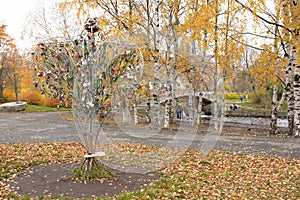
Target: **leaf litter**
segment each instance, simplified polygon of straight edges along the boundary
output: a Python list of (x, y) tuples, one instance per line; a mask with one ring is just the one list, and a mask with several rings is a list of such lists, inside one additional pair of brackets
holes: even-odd
[[(160, 179), (151, 181), (150, 186), (146, 184), (142, 187), (133, 191), (125, 191), (121, 194), (117, 193), (108, 195), (113, 199), (217, 199), (300, 199), (300, 159), (269, 156), (218, 152), (202, 152), (195, 150), (186, 150), (178, 159), (158, 171)], [(0, 156), (0, 199), (13, 199), (19, 194), (14, 194), (13, 189), (7, 184), (7, 180), (16, 177), (23, 171), (33, 166), (69, 163), (81, 163), (84, 155), (84, 147), (82, 143), (36, 143), (14, 144), (0, 144), (1, 155)], [(149, 153), (156, 147), (150, 147), (123, 143), (118, 145), (125, 151), (132, 153), (136, 152)], [(169, 149), (170, 153), (176, 151), (176, 149)], [(98, 198), (94, 195), (89, 198), (96, 199)], [(157, 159), (154, 156), (150, 159)], [(51, 195), (47, 198), (52, 199)]]

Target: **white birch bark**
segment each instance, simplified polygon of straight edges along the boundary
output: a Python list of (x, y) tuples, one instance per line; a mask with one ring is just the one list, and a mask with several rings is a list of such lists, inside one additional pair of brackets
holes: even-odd
[(202, 54), (201, 65), (202, 68), (200, 74), (199, 92), (198, 95), (199, 101), (198, 99), (197, 113), (198, 111), (197, 118), (197, 122), (198, 126), (200, 124), (202, 108), (203, 100), (203, 95), (204, 75), (206, 68), (205, 58), (206, 56), (207, 38), (207, 32), (205, 29), (204, 34), (204, 45), (202, 49), (203, 50)]
[(286, 88), (285, 86), (288, 109), (288, 113), (287, 115), (288, 121), (288, 129), (289, 127), (288, 134), (291, 135), (292, 135), (294, 127), (294, 97), (292, 87), (293, 89), (292, 74), (292, 64), (290, 58), (288, 64), (285, 68), (286, 78)]
[[(297, 55), (299, 56), (300, 33), (300, 29), (298, 25), (294, 28), (292, 41), (293, 43), (292, 54), (291, 56), (294, 68), (294, 91), (295, 103), (294, 120), (294, 124), (293, 135), (296, 136), (300, 136), (300, 70), (299, 59), (297, 59)], [(299, 19), (299, 9), (297, 6), (299, 7), (300, 3), (300, 0), (294, 0), (292, 4), (292, 11), (291, 17), (294, 23), (294, 24), (299, 25), (300, 20)]]
[(171, 97), (171, 91), (170, 84), (171, 86), (170, 75), (170, 48), (168, 45), (166, 55), (166, 94), (165, 107), (164, 124), (164, 128), (169, 128), (170, 126), (170, 121)]
[(146, 111), (147, 123), (151, 123), (150, 113), (151, 107), (151, 94), (150, 83), (148, 83), (146, 102)]
[(296, 58), (296, 48), (294, 45), (292, 52), (292, 60), (294, 68), (294, 92), (295, 102), (294, 109), (295, 107), (294, 114), (294, 124), (293, 135), (295, 136), (299, 136), (300, 132), (300, 67), (297, 63)]
[[(277, 83), (274, 83), (273, 90), (272, 100), (271, 109), (271, 116), (270, 125), (271, 131), (270, 129), (270, 134), (277, 134), (277, 123), (278, 109), (277, 105), (278, 91), (277, 85), (274, 85)], [(276, 26), (275, 29), (275, 37), (273, 49), (276, 54), (278, 53), (278, 43), (278, 26)], [(276, 60), (276, 68), (275, 75), (279, 76), (280, 66), (278, 58)], [(279, 16), (279, 13), (278, 14)]]
[[(285, 50), (285, 54), (284, 56), (287, 61), (288, 59), (288, 63), (285, 67), (285, 80), (286, 84), (285, 86), (286, 96), (288, 108), (288, 112), (287, 116), (288, 122), (288, 134), (291, 135), (293, 134), (294, 124), (294, 103), (293, 84), (293, 80), (292, 82), (293, 76), (292, 74), (293, 70), (293, 63), (291, 57), (291, 52), (290, 47), (291, 49), (290, 42), (291, 42), (290, 38), (290, 34), (287, 30), (283, 30), (283, 39), (286, 43)], [(290, 19), (290, 17), (289, 2), (285, 0), (282, 1), (283, 9), (283, 19), (284, 23), (287, 23)]]
[(196, 74), (195, 66), (196, 48), (196, 40), (193, 39), (191, 43), (191, 58), (190, 63), (191, 61), (190, 72), (190, 82), (192, 86), (189, 93), (189, 104), (188, 102), (189, 110), (189, 121), (191, 125), (194, 125), (195, 119), (194, 99), (195, 93), (195, 72)]
[(176, 98), (177, 89), (176, 78), (177, 76), (176, 71), (177, 67), (178, 49), (178, 39), (176, 33), (174, 33), (174, 63), (172, 69), (172, 84), (171, 82), (172, 88), (171, 95), (172, 99), (171, 104), (172, 102), (171, 111), (171, 118), (172, 120), (176, 118), (176, 103), (177, 105)]
[(138, 120), (137, 107), (137, 103), (136, 92), (136, 88), (134, 88), (133, 101), (133, 116), (134, 120), (133, 118), (134, 124), (138, 125), (136, 124), (138, 124)]
[(159, 30), (160, 25), (159, 18), (159, 10), (160, 2), (161, 1), (157, 0), (154, 2), (156, 3), (155, 8), (155, 28), (154, 32), (155, 36), (155, 49), (154, 66), (155, 70), (154, 79), (154, 123), (159, 126), (161, 125), (160, 108), (160, 79), (159, 75), (160, 71), (159, 59), (160, 55), (159, 45), (160, 41)]
[(276, 85), (274, 85), (273, 88), (272, 102), (271, 109), (271, 114), (270, 129), (271, 127), (270, 133), (273, 134), (277, 134), (277, 107), (276, 105), (277, 103), (278, 89)]
[(214, 53), (215, 59), (214, 76), (214, 86), (213, 91), (214, 89), (213, 102), (213, 115), (214, 129), (215, 131), (219, 131), (218, 123), (219, 125), (218, 118), (218, 114), (217, 97), (217, 92), (218, 74), (218, 14), (217, 16), (218, 10), (218, 1), (216, 1), (215, 10), (216, 11), (215, 22), (214, 27), (215, 25), (214, 36)]

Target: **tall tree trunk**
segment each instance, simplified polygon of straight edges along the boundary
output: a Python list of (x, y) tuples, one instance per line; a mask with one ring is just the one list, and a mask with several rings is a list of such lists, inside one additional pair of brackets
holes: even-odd
[[(200, 80), (198, 96), (198, 98), (199, 96), (198, 101), (199, 99), (197, 109), (198, 114), (197, 118), (197, 122), (198, 126), (200, 124), (201, 116), (202, 109), (203, 105), (204, 85), (204, 76), (206, 69), (206, 55), (208, 40), (207, 34), (208, 34), (207, 30), (204, 30), (204, 37), (203, 35), (204, 44), (202, 48), (202, 54), (201, 65), (202, 69), (200, 75)], [(210, 3), (209, 0), (206, 1), (207, 5), (211, 4)]]
[[(147, 106), (146, 110), (147, 122), (150, 123), (151, 123), (151, 119), (150, 115), (151, 109), (151, 96), (152, 92), (150, 86), (150, 82), (148, 82), (147, 93), (147, 100), (146, 102)], [(147, 50), (146, 57), (146, 61), (149, 61), (150, 59), (151, 52), (150, 43), (151, 45), (150, 38), (150, 31), (146, 31), (147, 40), (146, 47), (146, 52)], [(150, 0), (146, 0), (146, 4), (147, 18), (147, 26), (148, 30), (150, 30), (151, 24), (150, 9)]]
[(175, 119), (176, 117), (176, 108), (177, 100), (176, 102), (177, 86), (176, 78), (177, 76), (176, 71), (177, 67), (178, 49), (178, 40), (177, 36), (175, 36), (174, 41), (174, 63), (172, 69), (172, 84), (171, 82), (172, 90), (171, 95), (172, 99), (171, 104), (172, 102), (171, 111), (171, 120)]
[[(178, 51), (178, 45), (179, 47), (178, 38), (177, 29), (172, 26), (172, 30), (174, 43), (174, 47), (173, 62), (171, 84), (171, 99), (172, 97), (171, 104), (171, 111), (170, 109), (171, 117), (171, 121), (176, 118), (176, 104), (177, 106), (176, 98), (177, 90), (176, 79), (177, 75), (176, 75), (178, 56), (179, 52)], [(175, 10), (175, 21), (174, 25), (177, 26), (179, 25), (179, 17), (178, 13), (179, 9), (180, 1), (177, 1), (176, 7)]]
[[(277, 102), (278, 94), (278, 90), (277, 86), (279, 81), (277, 79), (277, 85), (275, 82), (273, 88), (273, 92), (271, 108), (271, 116), (270, 125), (271, 131), (270, 129), (270, 134), (277, 134), (277, 121), (278, 111)], [(278, 32), (279, 30), (277, 25), (275, 28), (275, 37), (273, 50), (275, 54), (278, 54)], [(278, 58), (276, 60), (276, 70), (275, 75), (279, 76), (280, 68), (280, 66)], [(277, 17), (277, 21), (278, 21), (278, 17)], [(279, 12), (278, 14), (277, 16), (279, 15)]]
[(147, 123), (151, 123), (150, 111), (151, 109), (151, 94), (150, 83), (148, 82), (147, 94), (146, 105), (146, 111)]
[(170, 114), (171, 108), (171, 92), (171, 88), (170, 65), (170, 47), (167, 43), (166, 60), (166, 92), (165, 109), (164, 124), (164, 128), (169, 128), (170, 124), (170, 118), (171, 112)]
[(292, 42), (293, 42), (292, 56), (294, 68), (294, 88), (295, 104), (294, 121), (295, 123), (293, 133), (294, 136), (300, 136), (300, 65), (298, 56), (300, 55), (299, 44), (300, 46), (300, 30), (299, 26), (300, 22), (299, 15), (299, 10), (300, 0), (294, 0), (292, 4), (292, 15), (291, 17), (294, 25), (296, 25), (294, 29)]
[(270, 129), (270, 134), (277, 134), (277, 107), (276, 105), (277, 103), (278, 89), (276, 85), (274, 85), (273, 88), (272, 104), (271, 113), (271, 118), (270, 125), (271, 131)]
[[(196, 62), (195, 57), (196, 59), (196, 39), (193, 38), (191, 42), (191, 48), (190, 57), (191, 55), (190, 63), (191, 61), (190, 70), (190, 82), (192, 87), (191, 88), (189, 94), (189, 104), (188, 102), (189, 110), (189, 121), (191, 125), (194, 125), (195, 121), (198, 117), (199, 112), (195, 111), (196, 107), (195, 100), (196, 80), (196, 65), (195, 67)], [(196, 13), (198, 6), (198, 2), (199, 1), (195, 0), (192, 3), (191, 11)], [(194, 36), (193, 34), (192, 36)]]
[(294, 67), (294, 93), (295, 101), (294, 120), (294, 124), (293, 135), (295, 136), (299, 136), (300, 134), (300, 67), (297, 63), (296, 58), (296, 48), (297, 47), (293, 46), (292, 54), (292, 58)]
[(196, 71), (195, 63), (196, 51), (196, 40), (193, 39), (191, 43), (191, 58), (190, 63), (191, 61), (190, 72), (190, 82), (192, 87), (191, 88), (189, 94), (189, 104), (188, 102), (189, 110), (189, 121), (191, 125), (194, 125), (195, 119), (194, 99), (195, 93), (195, 83), (196, 75), (195, 77)]
[(154, 32), (155, 36), (155, 49), (154, 66), (155, 70), (154, 79), (154, 114), (154, 123), (155, 123), (159, 126), (161, 125), (160, 108), (160, 79), (159, 75), (160, 71), (160, 67), (159, 63), (160, 53), (159, 46), (160, 42), (159, 29), (160, 25), (159, 18), (159, 11), (160, 1), (158, 0), (156, 0), (155, 11), (155, 16), (156, 20), (155, 22), (156, 24)]
[(134, 120), (133, 118), (134, 124), (138, 125), (136, 124), (138, 124), (138, 119), (137, 104), (137, 97), (136, 93), (137, 89), (135, 88), (134, 87), (133, 100), (133, 116)]
[(201, 68), (200, 79), (199, 90), (198, 97), (199, 97), (197, 109), (198, 114), (197, 115), (197, 123), (199, 126), (200, 122), (202, 109), (203, 99), (203, 95), (204, 91), (203, 87), (204, 83), (204, 75), (206, 68), (206, 64), (205, 60), (206, 56), (207, 38), (207, 32), (205, 29), (204, 34), (204, 45), (202, 55), (201, 64), (202, 70)]
[(14, 86), (16, 101), (17, 104), (18, 102), (18, 82), (17, 75), (14, 69)]
[(2, 76), (3, 70), (1, 65), (0, 70), (0, 105), (3, 101), (3, 80)]
[(215, 58), (214, 75), (214, 85), (213, 92), (214, 90), (213, 101), (213, 114), (214, 130), (216, 131), (220, 130), (218, 128), (218, 122), (217, 115), (218, 117), (217, 100), (217, 91), (218, 73), (218, 0), (216, 0), (215, 3), (215, 22), (214, 27), (215, 25), (214, 32), (214, 54)]
[(292, 66), (291, 59), (289, 59), (289, 62), (285, 69), (286, 77), (286, 88), (285, 86), (287, 100), (288, 108), (288, 117), (287, 115), (288, 123), (288, 134), (291, 135), (293, 134), (294, 124), (294, 97), (292, 89), (293, 88), (292, 77)]
[[(283, 39), (286, 44), (285, 49), (285, 53), (284, 57), (288, 62), (287, 66), (285, 66), (285, 81), (286, 83), (285, 88), (287, 101), (288, 109), (287, 120), (288, 118), (288, 134), (291, 135), (293, 134), (294, 124), (294, 102), (295, 100), (293, 92), (293, 62), (291, 58), (291, 37), (290, 32), (286, 31), (288, 30), (283, 30)], [(282, 4), (283, 6), (282, 10), (283, 14), (283, 23), (286, 24), (290, 23), (290, 1), (284, 0), (282, 0)]]

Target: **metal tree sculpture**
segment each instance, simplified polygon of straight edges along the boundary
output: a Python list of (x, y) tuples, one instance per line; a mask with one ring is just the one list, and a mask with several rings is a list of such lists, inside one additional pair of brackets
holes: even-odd
[(52, 98), (58, 98), (62, 99), (65, 95), (72, 91), (74, 79), (74, 74), (76, 69), (80, 62), (81, 58), (81, 48), (75, 48), (71, 41), (64, 38), (51, 38), (46, 41), (38, 44), (34, 52), (32, 52), (31, 67), (34, 71), (34, 79), (35, 77), (34, 85), (40, 89), (42, 94), (44, 94)]
[(48, 40), (48, 42), (39, 44), (36, 52), (32, 54), (33, 58), (32, 66), (36, 73), (37, 80), (33, 83), (41, 89), (42, 93), (49, 95), (53, 98), (62, 97), (66, 94), (70, 94), (73, 100), (73, 116), (78, 134), (86, 146), (87, 152), (85, 156), (85, 167), (89, 171), (95, 163), (95, 157), (104, 155), (104, 152), (95, 152), (95, 148), (97, 143), (102, 123), (106, 115), (110, 112), (111, 108), (109, 101), (114, 94), (120, 90), (117, 89), (122, 82), (133, 82), (132, 87), (138, 87), (137, 73), (141, 74), (143, 62), (141, 51), (132, 42), (122, 39), (115, 39), (103, 42), (95, 40), (99, 29), (96, 18), (90, 18), (87, 22), (79, 40), (71, 41), (59, 38)]

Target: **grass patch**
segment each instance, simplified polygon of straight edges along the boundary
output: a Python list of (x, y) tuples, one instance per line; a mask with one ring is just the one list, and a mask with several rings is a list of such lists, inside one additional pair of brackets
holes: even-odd
[(74, 170), (72, 174), (72, 177), (74, 180), (86, 183), (92, 181), (96, 181), (103, 182), (106, 180), (112, 179), (115, 175), (110, 168), (107, 167), (101, 164), (97, 164), (92, 166), (91, 170), (88, 171), (82, 167)]
[[(19, 112), (26, 113), (37, 112), (41, 112), (58, 111), (58, 110), (58, 109), (54, 107), (49, 107), (40, 105), (36, 105), (28, 104), (27, 103), (25, 111), (21, 111)], [(60, 108), (59, 110), (63, 111), (69, 110), (72, 108)], [(4, 112), (0, 110), (0, 114), (2, 112)]]
[[(26, 108), (24, 112), (44, 112), (53, 111), (57, 111), (58, 109), (53, 107), (48, 107), (39, 105), (35, 105), (27, 104)], [(68, 108), (62, 108), (60, 109), (58, 110), (71, 110)]]

